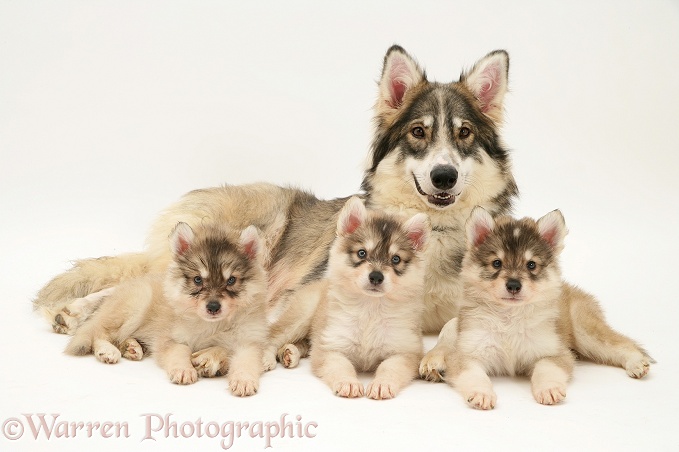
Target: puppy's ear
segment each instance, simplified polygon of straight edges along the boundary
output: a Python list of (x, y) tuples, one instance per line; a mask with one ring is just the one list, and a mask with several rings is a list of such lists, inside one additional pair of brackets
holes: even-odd
[(188, 224), (183, 222), (179, 222), (172, 231), (170, 238), (171, 249), (174, 255), (183, 255), (189, 250), (192, 245), (194, 238), (194, 232)]
[(416, 251), (422, 250), (428, 241), (431, 229), (428, 216), (423, 213), (418, 213), (409, 219), (404, 225), (407, 235), (413, 249)]
[(466, 223), (467, 241), (468, 248), (478, 247), (484, 242), (495, 226), (495, 222), (491, 215), (486, 210), (481, 207), (477, 206), (473, 210), (469, 218)]
[(464, 72), (461, 76), (460, 81), (464, 83), (478, 101), (481, 111), (498, 124), (502, 122), (503, 104), (503, 100), (508, 87), (508, 79), (509, 57), (506, 51), (502, 50), (497, 50), (492, 52), (477, 62), (471, 70)]
[(250, 260), (255, 260), (264, 252), (258, 230), (255, 226), (251, 225), (241, 232), (240, 239), (240, 245), (243, 251)]
[(562, 214), (559, 210), (555, 210), (540, 218), (537, 222), (538, 229), (541, 237), (553, 248), (558, 252), (562, 251), (564, 244), (564, 239), (568, 232), (565, 224), (565, 220)]
[(353, 195), (346, 203), (339, 214), (337, 225), (337, 235), (342, 237), (350, 235), (359, 227), (363, 224), (367, 216), (367, 211), (361, 199)]
[(382, 74), (379, 86), (379, 98), (377, 107), (378, 111), (384, 112), (400, 108), (408, 92), (413, 88), (426, 79), (425, 73), (418, 65), (413, 58), (408, 55), (404, 49), (398, 45), (394, 45), (387, 52), (385, 56)]

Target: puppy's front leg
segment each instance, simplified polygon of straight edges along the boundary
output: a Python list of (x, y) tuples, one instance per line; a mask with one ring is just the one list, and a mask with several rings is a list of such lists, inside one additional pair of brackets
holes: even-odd
[(226, 375), (229, 364), (229, 353), (225, 348), (218, 346), (214, 346), (193, 353), (191, 357), (192, 364), (201, 377), (212, 377)]
[(446, 371), (445, 356), (451, 353), (454, 349), (458, 333), (458, 318), (453, 318), (445, 324), (440, 333), (435, 347), (426, 353), (419, 366), (419, 374), (422, 379), (434, 382), (443, 381)]
[(491, 381), (484, 368), (478, 361), (463, 357), (455, 352), (445, 359), (449, 370), (449, 374), (446, 378), (446, 381), (454, 386), (462, 395), (465, 401), (472, 407), (476, 409), (488, 410), (494, 408), (496, 403), (496, 395), (494, 392)]
[(227, 377), (233, 395), (242, 397), (252, 395), (257, 392), (259, 385), (259, 378), (263, 371), (262, 364), (262, 346), (258, 344), (247, 344), (237, 348), (231, 361)]
[(198, 375), (191, 362), (191, 350), (187, 345), (181, 344), (168, 340), (159, 349), (157, 355), (158, 364), (167, 372), (172, 383), (179, 384), (192, 384), (197, 381)]
[(328, 384), (335, 394), (341, 397), (354, 398), (363, 396), (364, 392), (363, 386), (357, 377), (356, 371), (352, 363), (343, 354), (334, 351), (312, 350), (311, 356), (312, 362), (312, 369), (315, 375)]
[(398, 392), (417, 376), (417, 367), (421, 355), (415, 354), (400, 354), (391, 356), (382, 362), (378, 367), (376, 371), (374, 380), (367, 386), (366, 393), (367, 397), (375, 400), (384, 399), (389, 399), (395, 397)]
[(556, 404), (562, 401), (566, 396), (566, 386), (572, 375), (574, 360), (573, 356), (568, 352), (560, 356), (546, 357), (541, 359), (535, 364), (531, 378), (531, 386), (533, 395), (536, 401), (541, 404), (550, 405)]

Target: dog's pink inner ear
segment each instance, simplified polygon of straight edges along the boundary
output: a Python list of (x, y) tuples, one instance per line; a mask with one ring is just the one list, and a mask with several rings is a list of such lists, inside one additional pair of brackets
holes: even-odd
[(544, 240), (552, 247), (553, 247), (557, 246), (558, 236), (559, 231), (557, 227), (552, 227), (546, 229), (542, 231), (541, 235)]
[(346, 234), (351, 234), (356, 231), (361, 224), (362, 220), (360, 216), (356, 214), (352, 213), (347, 216), (345, 220), (343, 229)]
[(412, 248), (416, 251), (421, 250), (424, 245), (426, 236), (425, 230), (421, 229), (416, 229), (408, 231), (408, 238), (411, 244)]
[(472, 241), (474, 246), (478, 246), (482, 244), (487, 238), (491, 231), (491, 229), (486, 225), (482, 223), (476, 223), (473, 227), (473, 237)]
[(501, 87), (500, 82), (501, 75), (499, 66), (495, 64), (492, 64), (485, 68), (479, 79), (480, 85), (476, 94), (476, 95), (480, 102), (482, 111), (485, 113), (494, 107), (493, 102)]
[(254, 239), (243, 243), (243, 250), (249, 259), (255, 259), (257, 255), (258, 247), (258, 245), (257, 240)]
[(412, 76), (407, 63), (401, 56), (394, 57), (389, 76), (390, 80), (389, 88), (390, 96), (389, 105), (393, 108), (399, 108), (402, 103), (409, 84), (413, 83)]
[(177, 238), (175, 244), (175, 250), (177, 254), (182, 255), (186, 253), (190, 248), (190, 243), (188, 239), (180, 234)]

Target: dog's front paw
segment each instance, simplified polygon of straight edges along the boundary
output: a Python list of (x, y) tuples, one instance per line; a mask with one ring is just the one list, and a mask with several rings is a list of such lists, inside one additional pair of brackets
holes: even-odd
[(651, 360), (645, 357), (643, 359), (639, 359), (633, 360), (628, 361), (625, 366), (625, 370), (630, 377), (639, 379), (647, 375), (650, 369)]
[(496, 402), (496, 396), (493, 390), (488, 391), (475, 391), (465, 394), (465, 399), (468, 405), (476, 409), (487, 410), (494, 409)]
[(121, 344), (120, 349), (122, 353), (122, 357), (131, 360), (141, 360), (143, 357), (143, 349), (139, 342), (133, 338), (128, 338)]
[(228, 358), (226, 353), (220, 353), (220, 350), (216, 350), (213, 348), (208, 348), (208, 349), (193, 353), (191, 357), (191, 362), (200, 377), (208, 377), (208, 378), (225, 375), (228, 368)]
[(421, 378), (428, 381), (437, 382), (443, 381), (446, 367), (444, 353), (436, 350), (432, 350), (425, 355), (420, 363), (419, 370), (419, 374)]
[(533, 388), (533, 395), (536, 401), (541, 404), (546, 405), (552, 405), (557, 404), (561, 402), (565, 399), (566, 395), (566, 387), (562, 384), (555, 383), (552, 385), (545, 385), (547, 386)]
[(364, 388), (360, 381), (356, 380), (351, 380), (349, 381), (344, 381), (336, 382), (333, 386), (333, 392), (337, 395), (341, 397), (352, 398), (362, 397), (364, 394)]
[(169, 377), (172, 383), (176, 384), (185, 385), (192, 384), (196, 382), (198, 378), (198, 374), (196, 370), (192, 367), (190, 368), (183, 368), (173, 369), (168, 372)]
[(278, 354), (278, 358), (285, 368), (293, 368), (297, 366), (301, 358), (301, 354), (297, 346), (293, 344), (287, 344), (280, 349)]
[(109, 343), (105, 343), (100, 345), (95, 349), (94, 354), (97, 359), (102, 362), (108, 364), (113, 364), (118, 363), (121, 357), (121, 353), (114, 345)]
[(376, 400), (390, 399), (395, 397), (398, 391), (397, 386), (394, 384), (387, 381), (381, 380), (374, 380), (369, 383), (366, 389), (366, 397)]
[(258, 390), (259, 382), (257, 378), (248, 377), (240, 375), (234, 375), (229, 377), (229, 386), (231, 391), (233, 395), (240, 397), (250, 396), (256, 394)]
[(265, 349), (262, 357), (263, 371), (266, 372), (272, 370), (276, 367), (277, 363), (276, 358), (276, 354)]

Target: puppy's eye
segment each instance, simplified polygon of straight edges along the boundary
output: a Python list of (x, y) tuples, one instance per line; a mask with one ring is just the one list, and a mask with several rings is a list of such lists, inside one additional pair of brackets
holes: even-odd
[(425, 136), (425, 132), (423, 127), (417, 126), (412, 129), (411, 132), (412, 135), (417, 138), (424, 138)]
[(471, 133), (471, 132), (470, 128), (466, 127), (462, 127), (459, 129), (458, 136), (463, 139), (469, 137)]
[(497, 269), (501, 268), (502, 266), (502, 261), (498, 259), (492, 261), (492, 266)]
[(394, 255), (391, 260), (392, 264), (396, 265), (400, 263), (401, 261), (401, 260), (400, 256), (396, 255)]
[(198, 286), (202, 286), (203, 282), (203, 280), (201, 276), (195, 276), (193, 279), (194, 283)]
[(536, 263), (533, 261), (528, 261), (527, 266), (527, 267), (529, 270), (533, 270), (536, 269)]
[(227, 286), (231, 286), (236, 283), (237, 278), (235, 276), (231, 276), (226, 282)]
[(360, 249), (359, 251), (358, 249), (357, 256), (361, 259), (365, 259), (367, 255), (367, 254), (366, 250), (362, 249)]

